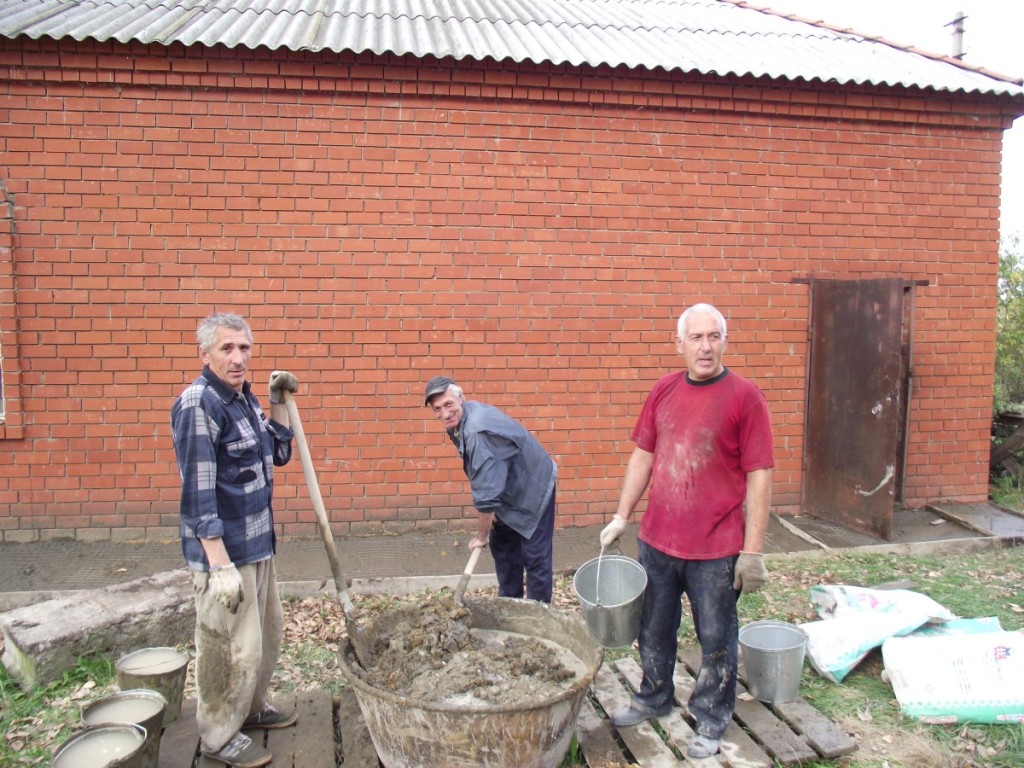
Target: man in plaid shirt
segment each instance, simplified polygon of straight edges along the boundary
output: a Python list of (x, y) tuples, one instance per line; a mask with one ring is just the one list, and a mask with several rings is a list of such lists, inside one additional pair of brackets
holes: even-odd
[(197, 330), (203, 373), (183, 391), (172, 406), (171, 419), (175, 450), (181, 478), (180, 528), (184, 558), (193, 575), (196, 612), (196, 673), (198, 697), (197, 719), (203, 755), (230, 766), (256, 768), (272, 761), (271, 753), (240, 731), (249, 728), (281, 728), (295, 724), (297, 714), (280, 712), (265, 697), (281, 650), (283, 617), (274, 568), (275, 538), (272, 509), (273, 467), (285, 465), (291, 458), (293, 436), (282, 391), (297, 391), (297, 379), (286, 371), (273, 371), (269, 385), (270, 417), (263, 411), (246, 379), (253, 346), (251, 328), (236, 314), (218, 313), (204, 319)]

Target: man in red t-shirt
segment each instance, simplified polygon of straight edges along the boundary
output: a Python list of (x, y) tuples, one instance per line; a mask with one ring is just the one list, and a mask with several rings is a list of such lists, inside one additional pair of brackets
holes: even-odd
[(769, 411), (764, 397), (756, 385), (724, 367), (721, 359), (727, 343), (726, 320), (715, 307), (696, 303), (678, 318), (676, 347), (687, 368), (659, 379), (649, 394), (631, 436), (636, 446), (630, 457), (616, 513), (599, 537), (602, 548), (610, 547), (626, 530), (629, 518), (649, 485), (651, 491), (638, 533), (639, 558), (648, 575), (639, 640), (643, 680), (629, 707), (611, 714), (611, 722), (621, 728), (668, 714), (674, 703), (673, 677), (683, 594), (688, 595), (703, 663), (687, 707), (695, 720), (696, 735), (686, 751), (693, 758), (707, 757), (719, 751), (721, 737), (734, 712), (738, 647), (737, 600), (740, 594), (758, 590), (769, 579), (761, 553), (770, 508), (770, 472), (774, 463)]

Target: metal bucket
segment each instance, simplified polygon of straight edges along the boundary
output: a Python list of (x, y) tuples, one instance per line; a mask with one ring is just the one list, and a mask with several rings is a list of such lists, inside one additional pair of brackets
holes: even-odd
[(127, 722), (142, 726), (147, 733), (143, 749), (141, 768), (157, 768), (162, 730), (162, 722), (167, 703), (163, 695), (156, 691), (147, 689), (133, 689), (112, 694), (85, 705), (82, 709), (82, 718), (87, 726)]
[(162, 725), (166, 726), (176, 720), (180, 714), (186, 678), (189, 655), (186, 651), (170, 647), (157, 647), (137, 650), (118, 659), (115, 666), (117, 674), (118, 686), (123, 690), (146, 689), (157, 691), (165, 698), (166, 702)]
[(117, 723), (92, 726), (88, 726), (83, 730), (72, 736), (59, 747), (55, 753), (51, 764), (52, 768), (142, 768), (142, 754), (147, 731), (140, 725), (129, 723)]
[[(470, 626), (475, 629), (502, 631), (549, 640), (577, 656), (587, 670), (566, 683), (565, 689), (548, 698), (511, 705), (487, 704), (449, 704), (424, 701), (377, 688), (367, 683), (350, 642), (346, 637), (340, 652), (341, 672), (354, 692), (380, 760), (389, 768), (555, 768), (560, 765), (570, 746), (583, 699), (603, 659), (603, 651), (592, 641), (580, 616), (534, 601), (505, 598), (489, 598), (464, 602), (471, 615)], [(372, 638), (378, 627), (403, 611), (399, 609), (381, 615), (367, 630)]]
[(748, 691), (757, 699), (766, 703), (773, 703), (790, 701), (798, 696), (807, 640), (807, 635), (796, 625), (779, 621), (757, 621), (743, 626), (739, 631), (739, 642), (744, 662)]
[(644, 595), (647, 583), (647, 575), (640, 563), (624, 555), (605, 555), (585, 562), (577, 571), (573, 579), (573, 586), (579, 600), (589, 632), (596, 642), (607, 648), (617, 648), (631, 645), (639, 635)]

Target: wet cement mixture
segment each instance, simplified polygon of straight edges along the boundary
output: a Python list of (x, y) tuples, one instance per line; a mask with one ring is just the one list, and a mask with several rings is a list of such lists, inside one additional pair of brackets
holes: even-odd
[(425, 604), (397, 609), (373, 636), (373, 662), (364, 677), (371, 686), (421, 701), (454, 705), (513, 705), (532, 700), (541, 700), (559, 693), (576, 677), (582, 664), (574, 655), (557, 645), (538, 638), (494, 630), (472, 629), (470, 612), (450, 596), (442, 596)]

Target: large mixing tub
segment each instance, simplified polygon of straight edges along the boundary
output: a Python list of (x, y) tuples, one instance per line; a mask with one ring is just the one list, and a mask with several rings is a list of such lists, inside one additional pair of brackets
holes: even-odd
[[(557, 768), (569, 749), (583, 698), (603, 660), (603, 652), (589, 636), (583, 617), (532, 601), (501, 598), (483, 598), (464, 602), (471, 615), (471, 628), (507, 632), (546, 639), (575, 654), (587, 671), (566, 682), (564, 690), (545, 699), (509, 705), (435, 703), (406, 697), (368, 685), (347, 638), (340, 652), (342, 674), (354, 690), (371, 737), (382, 763), (389, 768)], [(371, 638), (377, 629), (373, 624), (365, 630)], [(388, 622), (387, 612), (375, 621)]]

